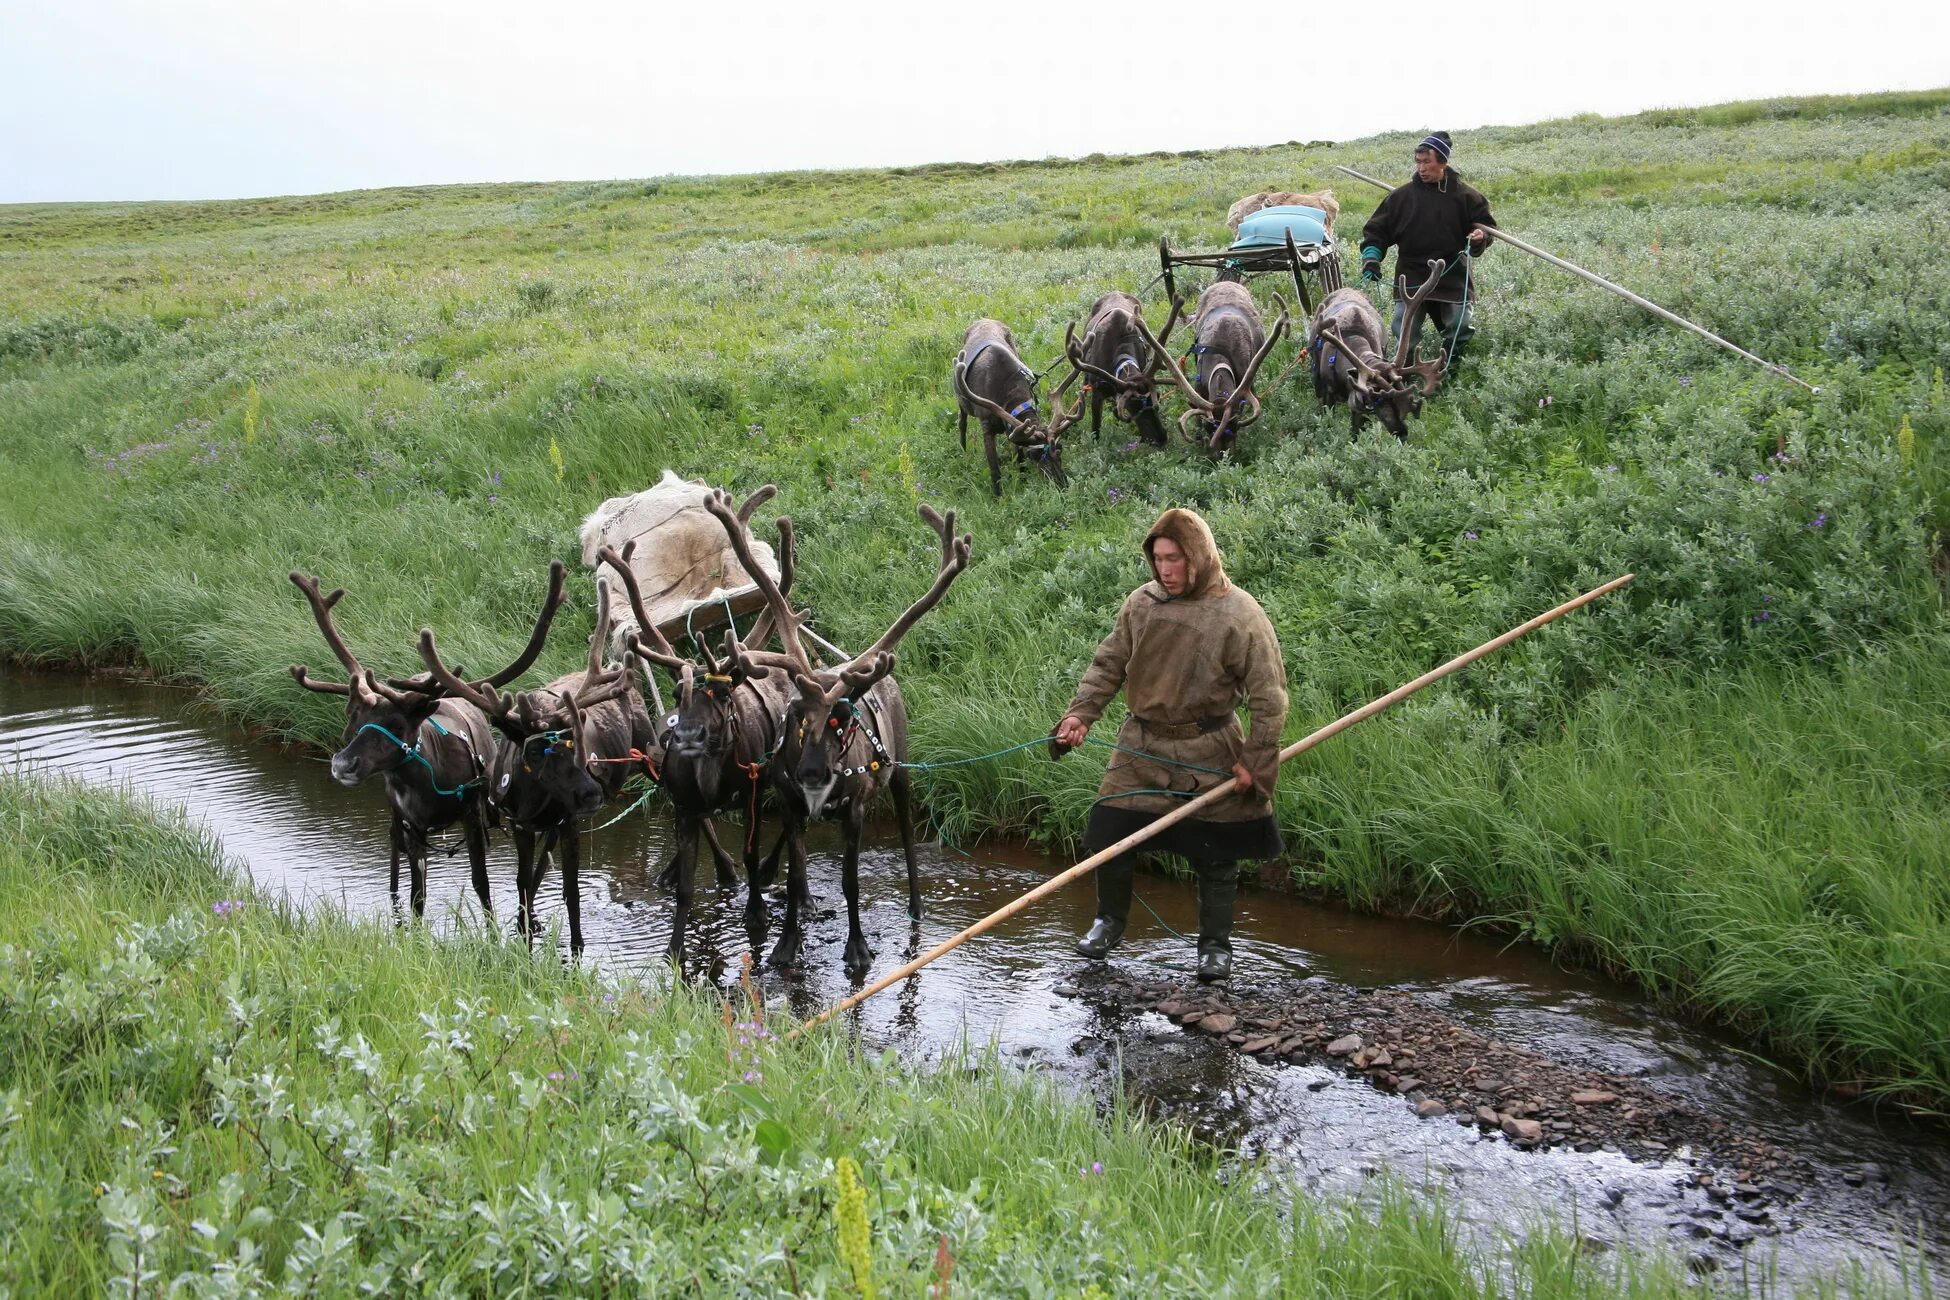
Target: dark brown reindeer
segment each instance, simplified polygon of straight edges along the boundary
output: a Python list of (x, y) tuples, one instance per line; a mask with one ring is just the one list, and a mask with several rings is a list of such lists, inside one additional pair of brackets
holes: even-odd
[(968, 425), (971, 415), (979, 420), (994, 494), (1000, 498), (1002, 479), (996, 439), (1005, 435), (1015, 449), (1018, 468), (1032, 462), (1060, 488), (1068, 485), (1061, 461), (1061, 436), (1081, 417), (1082, 401), (1066, 412), (1061, 397), (1076, 377), (1073, 371), (1050, 396), (1052, 410), (1046, 423), (1038, 410), (1035, 391), (1037, 375), (1022, 362), (1013, 336), (1001, 322), (984, 317), (968, 328), (951, 374), (958, 405), (961, 444), (964, 452), (968, 444)]
[(1371, 416), (1397, 437), (1407, 437), (1407, 419), (1419, 414), (1424, 401), (1438, 388), (1446, 372), (1446, 359), (1415, 362), (1416, 338), (1426, 302), (1447, 266), (1445, 261), (1431, 259), (1429, 277), (1414, 295), (1408, 295), (1404, 278), (1399, 292), (1406, 301), (1401, 335), (1392, 361), (1386, 355), (1387, 332), (1381, 315), (1360, 287), (1346, 286), (1328, 295), (1314, 315), (1310, 356), (1316, 394), (1323, 405), (1348, 404), (1353, 432), (1357, 435)]
[(535, 897), (553, 851), (560, 861), (572, 954), (582, 953), (579, 882), (579, 824), (618, 792), (632, 768), (654, 769), (654, 734), (645, 704), (628, 663), (608, 668), (601, 662), (610, 622), (606, 584), (599, 581), (597, 624), (584, 670), (562, 676), (535, 691), (504, 695), (490, 679), (468, 681), (442, 661), (432, 630), (421, 630), (419, 652), (431, 676), (454, 695), (478, 707), (504, 738), (490, 769), (489, 796), (510, 825), (517, 850), (518, 929), (532, 941), (539, 928), (535, 919)]
[[(462, 822), (474, 888), (484, 908), (492, 912), (487, 867), (488, 802), (484, 786), (496, 743), (485, 716), (474, 704), (453, 697), (430, 675), (381, 679), (361, 665), (335, 626), (332, 610), (346, 593), (341, 588), (321, 595), (318, 579), (293, 570), (289, 578), (305, 594), (319, 628), (347, 674), (345, 684), (314, 679), (305, 665), (291, 665), (292, 677), (306, 690), (345, 697), (347, 714), (340, 748), (331, 761), (332, 776), (350, 787), (383, 773), (390, 812), (390, 890), (398, 897), (402, 856), (408, 861), (411, 905), (414, 916), (424, 916), (429, 835)], [(540, 652), (561, 597), (566, 569), (558, 562), (551, 567), (548, 592), (526, 648), (517, 659), (485, 682), (498, 688), (528, 670)]]
[(1144, 327), (1141, 302), (1133, 295), (1113, 290), (1096, 299), (1081, 340), (1076, 336), (1074, 321), (1066, 330), (1066, 355), (1074, 369), (1087, 377), (1084, 392), (1089, 396), (1092, 434), (1100, 432), (1101, 414), (1106, 395), (1111, 398), (1114, 418), (1137, 426), (1141, 437), (1154, 444), (1163, 444), (1167, 437), (1157, 409), (1156, 375), (1165, 363), (1164, 349), (1179, 318), (1183, 305), (1175, 299), (1163, 332), (1153, 340)]
[[(783, 834), (762, 866), (758, 852), (762, 788), (792, 689), (784, 673), (744, 662), (727, 646), (725, 659), (716, 658), (702, 641), (695, 644), (700, 663), (678, 655), (646, 610), (635, 574), (628, 563), (634, 541), (620, 552), (605, 546), (599, 554), (622, 578), (640, 629), (632, 651), (648, 664), (664, 669), (674, 681), (676, 709), (663, 740), (663, 767), (658, 779), (672, 805), (677, 839), (669, 872), (676, 894), (676, 910), (666, 955), (680, 962), (692, 903), (699, 831), (709, 834), (711, 815), (740, 806), (746, 817), (744, 862), (748, 887), (747, 928), (762, 930), (766, 913), (763, 891), (775, 875), (784, 842)], [(780, 588), (789, 594), (793, 577), (792, 538), (789, 525), (781, 521)], [(776, 491), (768, 486), (751, 495), (737, 514), (741, 524)], [(751, 631), (754, 646), (763, 646), (769, 636), (769, 609)], [(713, 837), (714, 856), (724, 854)]]
[(1181, 417), (1180, 426), (1191, 437), (1190, 422), (1202, 419), (1206, 430), (1203, 440), (1210, 452), (1221, 452), (1233, 445), (1239, 431), (1259, 418), (1263, 406), (1252, 385), (1263, 362), (1290, 325), (1285, 301), (1274, 295), (1280, 311), (1271, 331), (1266, 331), (1249, 290), (1237, 281), (1216, 281), (1201, 293), (1193, 320), (1195, 341), (1190, 354), (1195, 363), (1195, 379), (1188, 380), (1178, 362), (1165, 353), (1165, 364), (1192, 407)]
[[(911, 810), (907, 717), (901, 692), (891, 676), (898, 642), (939, 601), (968, 562), (972, 544), (968, 535), (955, 536), (955, 512), (942, 516), (924, 504), (919, 512), (940, 539), (941, 557), (935, 583), (866, 650), (837, 668), (816, 668), (799, 641), (801, 618), (753, 555), (747, 527), (721, 492), (707, 505), (724, 525), (742, 564), (764, 593), (783, 652), (775, 655), (749, 650), (732, 640), (733, 653), (747, 668), (774, 667), (789, 675), (796, 689), (784, 718), (782, 743), (773, 761), (771, 781), (780, 798), (790, 865), (786, 915), (779, 940), (767, 961), (776, 967), (797, 963), (803, 944), (802, 914), (807, 900), (805, 830), (807, 823), (827, 815), (841, 821), (844, 843), (842, 883), (849, 914), (849, 934), (842, 959), (848, 974), (859, 976), (874, 958), (860, 925), (858, 879), (860, 839), (868, 809), (884, 789), (892, 792), (906, 862), (910, 916), (919, 919), (921, 907)], [(790, 535), (789, 522), (782, 519), (782, 538)]]

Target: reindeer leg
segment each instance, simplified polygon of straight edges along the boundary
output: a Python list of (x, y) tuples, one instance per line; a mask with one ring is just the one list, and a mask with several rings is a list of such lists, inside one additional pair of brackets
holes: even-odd
[(865, 938), (861, 924), (859, 902), (858, 861), (864, 818), (864, 801), (856, 798), (849, 810), (843, 827), (844, 841), (842, 883), (848, 911), (849, 936), (843, 952), (843, 967), (849, 976), (857, 978), (863, 975), (870, 966), (874, 955)]
[(966, 409), (958, 411), (960, 441), (961, 449), (965, 452), (968, 446), (968, 423), (969, 415)]
[(922, 914), (913, 823), (911, 812), (911, 775), (908, 769), (896, 766), (890, 782), (902, 843), (907, 873), (910, 917), (918, 921)]
[(803, 823), (787, 823), (786, 840), (790, 869), (785, 918), (779, 940), (767, 960), (772, 967), (789, 967), (799, 963), (804, 939), (802, 924), (803, 905), (802, 900), (806, 895), (806, 860)]
[(1101, 393), (1093, 386), (1091, 392), (1091, 404), (1090, 408), (1091, 426), (1092, 435), (1101, 434), (1101, 417), (1103, 405), (1103, 399)]
[(580, 837), (577, 825), (568, 821), (558, 833), (564, 900), (568, 916), (572, 957), (580, 957), (584, 947), (580, 919), (579, 870)]
[(404, 822), (398, 812), (394, 811), (391, 816), (389, 831), (390, 853), (390, 880), (389, 891), (392, 897), (397, 901), (400, 885), (400, 867), (403, 845)]
[(675, 905), (672, 930), (666, 949), (666, 958), (681, 968), (684, 950), (685, 934), (694, 896), (694, 873), (698, 834), (701, 828), (706, 836), (711, 835), (709, 819), (695, 816), (679, 816), (675, 823), (677, 841), (672, 856), (672, 868), (675, 872)]
[(427, 862), (429, 847), (427, 832), (419, 828), (409, 828), (408, 833), (410, 837), (407, 854), (410, 883), (410, 905), (416, 919), (424, 919), (427, 890)]
[(485, 914), (491, 922), (493, 914), (489, 879), (487, 870), (488, 836), (483, 803), (477, 801), (470, 807), (465, 824), (467, 845), (473, 887), (482, 905)]
[(735, 887), (739, 882), (737, 871), (737, 862), (723, 847), (716, 832), (714, 822), (709, 818), (703, 818), (702, 823), (703, 834), (712, 851), (716, 874), (716, 883), (721, 888)]
[(517, 931), (532, 944), (535, 928), (534, 903), (541, 872), (537, 862), (537, 835), (531, 830), (515, 826), (512, 833), (517, 854)]
[(1000, 463), (996, 443), (997, 427), (984, 420), (983, 430), (985, 454), (991, 477), (993, 494), (999, 499), (1002, 494), (1002, 479)]

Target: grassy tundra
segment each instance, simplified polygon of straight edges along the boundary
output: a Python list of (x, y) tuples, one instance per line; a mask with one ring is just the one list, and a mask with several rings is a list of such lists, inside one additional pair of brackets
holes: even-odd
[[(1950, 1101), (1950, 678), (1939, 538), (1950, 518), (1950, 203), (1950, 91), (1666, 112), (1466, 132), (1456, 159), (1510, 228), (1640, 290), (1824, 386), (1813, 398), (1505, 248), (1480, 264), (1481, 333), (1463, 378), (1434, 400), (1407, 445), (1314, 407), (1303, 378), (1288, 379), (1230, 460), (1073, 434), (1067, 493), (1024, 475), (991, 502), (981, 458), (956, 447), (946, 367), (969, 320), (1006, 320), (1039, 366), (1100, 288), (1143, 286), (1156, 271), (1155, 238), (1211, 246), (1230, 200), (1268, 184), (1319, 185), (1334, 162), (1401, 176), (1414, 135), (1220, 153), (851, 173), (392, 191), (250, 202), (0, 208), (0, 652), (36, 661), (129, 662), (202, 680), (226, 709), (312, 741), (337, 735), (336, 713), (284, 675), (323, 650), (283, 574), (296, 565), (350, 589), (340, 623), (375, 660), (404, 670), (423, 621), (469, 664), (512, 654), (546, 561), (574, 558), (573, 524), (596, 499), (651, 482), (665, 465), (742, 489), (775, 480), (800, 527), (801, 593), (842, 645), (873, 635), (932, 573), (914, 502), (954, 503), (976, 536), (976, 563), (904, 648), (919, 758), (985, 753), (1046, 731), (1139, 568), (1134, 543), (1162, 505), (1199, 507), (1287, 647), (1296, 735), (1597, 580), (1635, 569), (1633, 587), (1295, 764), (1278, 799), (1299, 882), (1374, 905), (1503, 924), (1755, 1031), (1778, 1057), (1812, 1073), (1938, 1104)], [(1102, 759), (1051, 764), (1028, 752), (932, 775), (923, 790), (944, 828), (1064, 838), (1079, 829)], [(1341, 227), (1350, 242), (1377, 195), (1349, 181)], [(568, 667), (578, 647), (567, 615), (548, 667)]]

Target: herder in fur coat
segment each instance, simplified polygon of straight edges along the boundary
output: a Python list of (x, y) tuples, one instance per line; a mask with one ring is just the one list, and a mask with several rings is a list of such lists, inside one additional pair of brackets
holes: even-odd
[[(1242, 788), (1198, 818), (1177, 823), (1144, 848), (1187, 858), (1198, 869), (1200, 925), (1198, 979), (1209, 983), (1230, 977), (1232, 909), (1240, 861), (1272, 858), (1283, 848), (1271, 802), (1277, 777), (1279, 742), (1289, 705), (1283, 660), (1272, 626), (1254, 599), (1229, 581), (1208, 524), (1192, 510), (1167, 509), (1143, 542), (1154, 579), (1127, 596), (1052, 739), (1058, 754), (1078, 746), (1121, 687), (1129, 709), (1083, 839), (1087, 852), (1107, 847), (1191, 798), (1237, 777)], [(1123, 854), (1097, 869), (1098, 917), (1077, 948), (1086, 957), (1101, 958), (1121, 939), (1127, 922), (1137, 853)], [(1235, 711), (1243, 701), (1250, 707), (1251, 730), (1243, 735)]]

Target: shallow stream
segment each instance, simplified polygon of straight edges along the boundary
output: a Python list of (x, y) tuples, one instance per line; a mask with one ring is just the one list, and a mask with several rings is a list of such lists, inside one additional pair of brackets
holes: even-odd
[[(1264, 1062), (1152, 1013), (1098, 1006), (1070, 985), (1085, 967), (1070, 946), (1092, 917), (1094, 892), (1085, 881), (961, 948), (854, 1013), (864, 1041), (917, 1061), (984, 1046), (1104, 1100), (1118, 1084), (1151, 1112), (1289, 1171), (1310, 1189), (1356, 1193), (1379, 1175), (1443, 1194), (1470, 1230), (1522, 1229), (1547, 1218), (1572, 1227), (1595, 1251), (1633, 1243), (1679, 1249), (1722, 1276), (1798, 1276), (1854, 1258), (1892, 1270), (1915, 1265), (1918, 1235), (1950, 1221), (1950, 1131), (1817, 1096), (1721, 1034), (1670, 1015), (1626, 987), (1560, 968), (1532, 949), (1429, 924), (1370, 917), (1272, 892), (1242, 889), (1238, 909), (1238, 982), (1262, 994), (1309, 978), (1410, 993), (1472, 1029), (1568, 1064), (1648, 1080), (1700, 1110), (1753, 1129), (1819, 1171), (1757, 1230), (1711, 1205), (1695, 1185), (1688, 1151), (1651, 1165), (1612, 1151), (1526, 1151), (1445, 1118), (1418, 1120), (1408, 1105), (1330, 1062)], [(182, 690), (73, 676), (0, 672), (0, 763), (142, 791), (210, 826), (261, 886), (308, 905), (326, 899), (355, 913), (390, 915), (382, 791), (337, 786), (319, 755), (260, 742), (210, 717)], [(925, 920), (909, 923), (898, 840), (886, 834), (863, 855), (861, 876), (875, 977), (1011, 899), (1060, 866), (1030, 851), (924, 849)], [(670, 846), (668, 817), (636, 813), (591, 836), (584, 849), (583, 923), (591, 959), (630, 966), (659, 961), (668, 936), (670, 900), (652, 881)], [(852, 991), (839, 963), (846, 928), (835, 839), (825, 831), (811, 845), (815, 908), (802, 972), (763, 974), (767, 995), (808, 1016)], [(1165, 929), (1195, 930), (1195, 899), (1188, 885), (1145, 875), (1130, 934), (1114, 963), (1141, 978), (1190, 978), (1191, 945)], [(747, 944), (740, 893), (702, 883), (689, 947), (694, 975), (729, 981)], [(479, 923), (462, 853), (434, 862), (427, 913), (437, 926)], [(513, 850), (497, 836), (489, 860), (495, 899), (513, 901)], [(560, 918), (559, 878), (552, 872), (541, 897), (544, 920)]]

